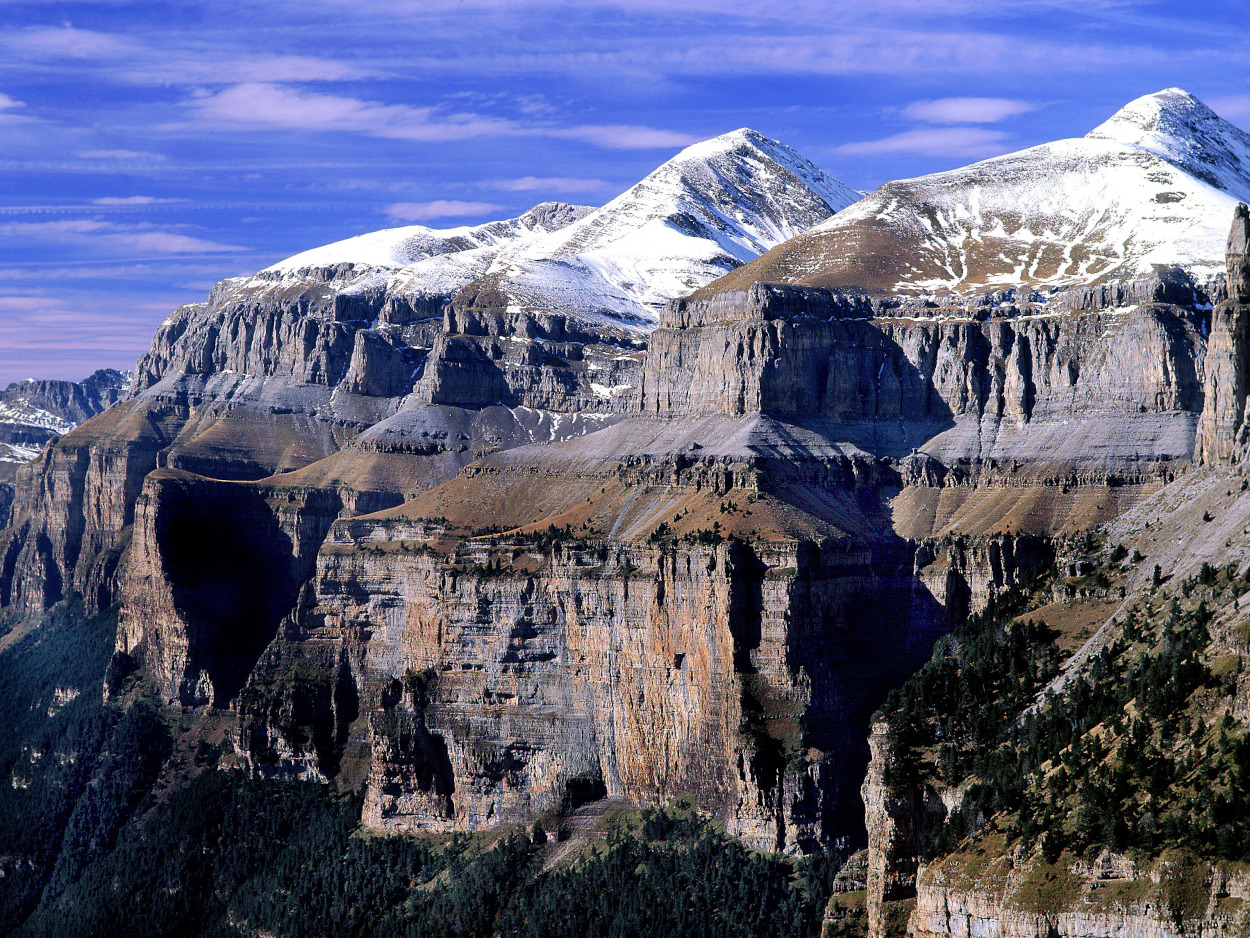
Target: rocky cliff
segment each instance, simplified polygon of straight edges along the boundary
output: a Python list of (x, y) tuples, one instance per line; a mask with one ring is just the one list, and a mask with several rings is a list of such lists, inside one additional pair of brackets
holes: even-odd
[(7, 520), (14, 493), (13, 485), (18, 467), (35, 458), (49, 440), (111, 407), (123, 397), (128, 384), (127, 377), (114, 369), (102, 369), (80, 382), (30, 379), (10, 384), (0, 395), (0, 519)]
[[(1136, 668), (1152, 654), (1169, 654), (1170, 644), (1154, 645), (1149, 628), (1136, 624), (1162, 605), (1152, 594), (1168, 579), (1181, 583), (1163, 632), (1176, 628), (1195, 588), (1208, 587), (1194, 613), (1193, 641), (1205, 643), (1210, 619), (1213, 639), (1199, 650), (1229, 675), (1189, 695), (1204, 715), (1227, 709), (1220, 740), (1241, 731), (1236, 722), (1242, 642), (1237, 602), (1214, 576), (1209, 558), (1219, 557), (1233, 578), (1250, 556), (1244, 481), (1229, 465), (1240, 461), (1242, 359), (1246, 353), (1239, 292), (1215, 308), (1207, 354), (1193, 455), (1211, 468), (1178, 478), (1110, 523), (1106, 537), (1121, 539), (1104, 571), (1094, 575), (1099, 562), (1081, 557), (1090, 539), (1058, 547), (1060, 577), (1071, 585), (1053, 587), (1058, 603), (1048, 604), (1046, 595), (1020, 607), (1019, 624), (1028, 608), (1069, 630), (1085, 620), (1084, 644), (1064, 645), (1063, 655), (1075, 652), (1035, 700), (1023, 698), (1020, 713), (1008, 717), (1020, 728), (1009, 743), (1024, 751), (1014, 772), (1038, 774), (1039, 793), (1014, 822), (997, 800), (982, 761), (981, 776), (960, 777), (956, 740), (943, 735), (955, 718), (942, 712), (924, 729), (896, 715), (873, 729), (872, 757), (863, 791), (867, 811), (868, 927), (874, 937), (898, 931), (901, 908), (914, 901), (907, 933), (918, 938), (982, 934), (1059, 936), (1237, 934), (1247, 928), (1236, 876), (1180, 850), (1145, 865), (1107, 854), (1094, 865), (1063, 851), (1064, 844), (1110, 836), (1115, 843), (1128, 843), (1125, 833), (1091, 835), (1089, 824), (1099, 793), (1082, 789), (1078, 799), (1084, 814), (1066, 824), (1062, 816), (1067, 771), (1100, 779), (1110, 770), (1120, 774), (1119, 791), (1132, 793), (1133, 742), (1115, 743), (1124, 726), (1116, 711), (1133, 692), (1110, 689), (1109, 672), (1133, 688), (1132, 666), (1109, 664), (1138, 653)], [(1046, 734), (1030, 723), (1071, 686), (1083, 684), (1106, 697), (1091, 752), (1116, 751), (1107, 764), (1081, 765), (1081, 746), (1073, 744), (1060, 759), (1037, 747)], [(1238, 206), (1227, 253), (1229, 281), (1235, 283), (1245, 259), (1246, 208)], [(1134, 728), (1133, 741), (1140, 744), (1156, 700), (1140, 691), (1134, 701), (1145, 721)], [(1157, 770), (1148, 807), (1161, 815), (1169, 801)], [(1190, 742), (1170, 743), (1166, 727), (1158, 744), (1168, 751), (1184, 750)], [(1190, 798), (1179, 771), (1170, 798)], [(1195, 520), (1210, 521), (1220, 515), (1219, 530), (1194, 530)], [(919, 755), (925, 739), (932, 744), (939, 766)], [(1153, 834), (1137, 832), (1137, 838), (1159, 857)], [(954, 843), (939, 836), (947, 821), (955, 825)], [(909, 733), (910, 749), (898, 746), (897, 732)], [(1157, 560), (1152, 577), (1141, 558)], [(1235, 788), (1229, 776), (1209, 775), (1214, 779)], [(940, 860), (922, 865), (922, 857), (936, 853)], [(924, 687), (924, 672), (908, 686)], [(1039, 826), (1045, 832), (1040, 849), (1035, 838)], [(983, 665), (963, 662), (965, 674)], [(1092, 705), (1083, 703), (1073, 712), (1088, 713)], [(1135, 807), (1123, 811), (1131, 826)], [(940, 673), (940, 659), (929, 670)]]
[(508, 284), (485, 275), (441, 299), (371, 265), (325, 262), (221, 283), (204, 304), (177, 310), (162, 326), (125, 402), (54, 442), (21, 476), (14, 524), (3, 534), (0, 604), (26, 617), (81, 594), (91, 612), (117, 607), (116, 675), (139, 671), (171, 706), (228, 713), (237, 759), (258, 775), (323, 779), (365, 788), (365, 821), (384, 830), (467, 831), (569, 812), (607, 798), (642, 805), (692, 793), (734, 833), (762, 849), (805, 851), (837, 838), (868, 839), (873, 927), (888, 897), (909, 887), (925, 838), (947, 807), (920, 790), (898, 793), (875, 762), (863, 795), (872, 810), (865, 830), (859, 793), (871, 752), (863, 732), (884, 694), (920, 666), (939, 637), (1057, 555), (1056, 537), (1088, 529), (1146, 503), (1198, 460), (1221, 463), (1235, 458), (1244, 339), (1233, 301), (1214, 310), (1164, 276), (1061, 301), (1026, 290), (912, 299), (814, 286), (759, 284), (671, 301), (646, 339), (632, 324), (517, 306)]

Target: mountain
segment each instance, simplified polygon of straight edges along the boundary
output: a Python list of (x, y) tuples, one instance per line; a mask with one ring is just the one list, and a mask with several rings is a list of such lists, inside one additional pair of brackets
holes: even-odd
[(914, 294), (964, 293), (1027, 287), (1049, 289), (1143, 279), (1165, 267), (1183, 267), (1200, 288), (1222, 271), (1227, 219), (1238, 201), (1250, 199), (1250, 135), (1225, 122), (1194, 97), (1178, 89), (1168, 89), (1133, 101), (1084, 137), (1056, 141), (941, 173), (888, 183), (847, 210), (703, 289), (707, 293), (743, 288), (758, 280)]
[(167, 452), (167, 463), (211, 474), (261, 476), (326, 457), (363, 432), (400, 441), (415, 431), (447, 441), (424, 483), (435, 484), (470, 460), (475, 449), (565, 438), (617, 419), (636, 384), (646, 333), (655, 325), (657, 304), (717, 276), (821, 220), (855, 196), (788, 147), (745, 129), (688, 148), (599, 210), (547, 202), (512, 220), (440, 231), (415, 225), (368, 234), (302, 253), (252, 275), (220, 282), (204, 303), (185, 306), (168, 316), (137, 366), (136, 407), (167, 411), (194, 403)]
[[(1227, 300), (1095, 283), (1099, 304), (971, 295), (934, 301), (767, 281), (669, 299), (650, 322), (646, 294), (627, 295), (634, 226), (686, 239), (649, 241), (646, 271), (690, 271), (694, 248), (736, 260), (779, 232), (766, 203), (798, 227), (807, 195), (791, 200), (751, 135), (737, 135), (668, 168), (623, 203), (587, 213), (551, 206), (533, 223), (449, 235), (409, 229), (217, 286), (206, 302), (176, 310), (160, 327), (128, 399), (53, 441), (19, 473), (12, 525), (0, 532), (0, 703), (13, 724), (0, 745), (0, 931), (307, 931), (309, 907), (321, 932), (519, 934), (602, 930), (572, 913), (590, 897), (628, 906), (630, 923), (650, 918), (669, 876), (716, 870), (715, 904), (691, 885), (671, 910), (691, 930), (725, 934), (750, 882), (747, 906), (788, 910), (784, 923), (745, 911), (746, 933), (856, 935), (862, 910), (875, 938), (912, 916), (916, 935), (1244, 935), (1250, 838), (1248, 643), (1240, 603), (1250, 556), (1250, 208), (1223, 217)], [(595, 272), (626, 305), (556, 306), (543, 265), (560, 262), (570, 296)], [(724, 837), (772, 854), (741, 873)], [(833, 882), (842, 844), (867, 851)], [(549, 292), (524, 305), (527, 270)], [(811, 916), (838, 889), (823, 930)], [(640, 205), (635, 223), (614, 227), (627, 205)], [(1094, 141), (1154, 161), (1141, 146)], [(712, 818), (721, 839), (692, 837)], [(733, 196), (757, 185), (749, 213)]]
[(794, 150), (749, 129), (741, 129), (689, 147), (603, 207), (563, 229), (504, 251), (488, 271), (493, 287), (506, 295), (508, 304), (580, 315), (597, 312), (647, 330), (654, 325), (657, 309), (671, 297), (683, 295), (789, 239), (859, 199), (857, 193), (822, 172)]
[(354, 277), (367, 270), (375, 285), (384, 272), (387, 291), (450, 297), (464, 287), (477, 303), (578, 317), (645, 332), (654, 324), (657, 310), (667, 299), (685, 294), (817, 224), (860, 197), (787, 146), (746, 128), (689, 147), (598, 210), (546, 202), (516, 219), (478, 226), (437, 230), (416, 226), (380, 231), (307, 251), (267, 268), (263, 273), (289, 276), (313, 268), (329, 269), (352, 265)]
[(302, 252), (266, 268), (264, 272), (275, 273), (297, 272), (302, 270), (331, 268), (341, 265), (388, 270), (412, 266), (428, 258), (500, 246), (509, 242), (557, 230), (593, 211), (591, 207), (546, 201), (515, 218), (472, 226), (464, 226), (447, 229), (433, 229), (418, 225), (380, 230)]
[(35, 458), (49, 439), (64, 433), (109, 408), (124, 396), (132, 376), (112, 369), (101, 369), (80, 382), (29, 379), (11, 384), (0, 393), (0, 518), (6, 517), (12, 494), (12, 485), (18, 467)]

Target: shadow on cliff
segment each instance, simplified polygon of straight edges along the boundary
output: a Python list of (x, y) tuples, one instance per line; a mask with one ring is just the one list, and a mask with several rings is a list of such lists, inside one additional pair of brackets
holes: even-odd
[[(778, 745), (771, 758), (790, 761), (799, 790), (787, 793), (797, 813), (811, 818), (822, 842), (845, 837), (853, 843), (865, 843), (864, 815), (859, 790), (869, 762), (868, 740), (871, 716), (891, 689), (904, 681), (928, 659), (934, 643), (968, 610), (967, 589), (951, 583), (941, 602), (916, 576), (916, 544), (895, 533), (888, 501), (904, 484), (894, 463), (955, 424), (955, 415), (930, 379), (937, 367), (939, 330), (935, 324), (909, 354), (888, 334), (867, 321), (840, 321), (821, 324), (822, 335), (802, 358), (780, 367), (763, 390), (764, 414), (800, 427), (806, 433), (790, 435), (777, 426), (778, 449), (760, 459), (761, 488), (804, 514), (834, 526), (842, 535), (800, 545), (797, 572), (789, 589), (788, 668), (797, 681), (806, 683), (810, 697), (801, 725), (801, 745)], [(984, 372), (991, 349), (981, 330), (973, 325), (963, 338), (977, 371)], [(988, 382), (974, 381), (973, 392), (984, 397)], [(848, 449), (848, 443), (863, 454), (829, 456)], [(983, 411), (986, 401), (976, 397), (968, 406)], [(779, 778), (785, 767), (779, 763), (773, 770)], [(811, 439), (824, 443), (815, 453)]]
[[(934, 384), (942, 336), (939, 324), (924, 325), (907, 333), (915, 338), (910, 354), (888, 333), (872, 322), (861, 320), (838, 320), (803, 326), (795, 335), (803, 339), (774, 359), (761, 375), (761, 414), (794, 423), (836, 444), (850, 444), (877, 457), (901, 458), (930, 439), (955, 426), (955, 415)], [(968, 324), (961, 334), (967, 360), (973, 374), (981, 377), (987, 370), (991, 346), (977, 324)], [(980, 412), (985, 408), (989, 381), (975, 381), (969, 406)], [(798, 455), (802, 459), (804, 446), (794, 443)]]
[[(297, 555), (292, 537), (285, 532), (259, 490), (249, 485), (198, 479), (190, 484), (167, 487), (162, 493), (156, 536), (174, 602), (187, 628), (187, 676), (206, 671), (212, 684), (212, 705), (221, 706), (236, 697), (256, 662), (275, 636), (280, 620), (294, 606), (308, 563)], [(202, 705), (207, 700), (183, 701)]]

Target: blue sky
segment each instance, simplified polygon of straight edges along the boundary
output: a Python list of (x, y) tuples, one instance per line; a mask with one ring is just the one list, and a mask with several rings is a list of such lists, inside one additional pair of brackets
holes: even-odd
[(854, 188), (869, 190), (890, 179), (936, 171), (1049, 140), (1083, 134), (1132, 98), (1170, 86), (1183, 86), (1241, 127), (1250, 129), (1250, 0), (1148, 3), (1113, 0), (874, 0), (866, 2), (699, 0), (583, 0), (574, 4), (513, 0), (303, 0), (287, 3), (29, 3), (0, 0), (0, 385), (26, 376), (80, 378), (99, 366), (128, 367), (144, 351), (157, 324), (177, 305), (201, 300), (215, 280), (259, 269), (297, 251), (370, 230), (412, 222), (441, 227), (512, 216), (548, 198), (600, 205), (689, 143), (746, 125), (781, 139)]

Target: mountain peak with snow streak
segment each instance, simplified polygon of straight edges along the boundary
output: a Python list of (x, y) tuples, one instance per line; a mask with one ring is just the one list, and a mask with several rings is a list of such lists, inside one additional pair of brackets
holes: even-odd
[(1135, 99), (1086, 136), (1055, 141), (944, 172), (889, 183), (817, 227), (703, 289), (702, 294), (745, 287), (758, 280), (918, 294), (967, 293), (1025, 285), (1048, 288), (1139, 279), (1164, 266), (1184, 266), (1197, 280), (1209, 280), (1223, 270), (1224, 239), (1236, 201), (1250, 199), (1250, 135), (1224, 121), (1195, 97), (1177, 88)]
[[(508, 308), (559, 314), (643, 332), (650, 330), (664, 301), (696, 289), (818, 223), (859, 198), (859, 194), (829, 176), (790, 147), (745, 127), (687, 147), (601, 208), (544, 203), (514, 219), (445, 229), (413, 225), (369, 233), (297, 254), (263, 270), (260, 280), (298, 280), (311, 275), (345, 292), (385, 289), (389, 295), (406, 294), (470, 302), (486, 296)], [(239, 282), (242, 289), (257, 289), (257, 277)]]
[(562, 229), (503, 250), (491, 268), (492, 288), (510, 297), (510, 305), (593, 318), (616, 318), (636, 329), (649, 330), (664, 301), (688, 293), (822, 221), (859, 198), (858, 193), (829, 176), (791, 148), (746, 127), (687, 147), (606, 205)]

